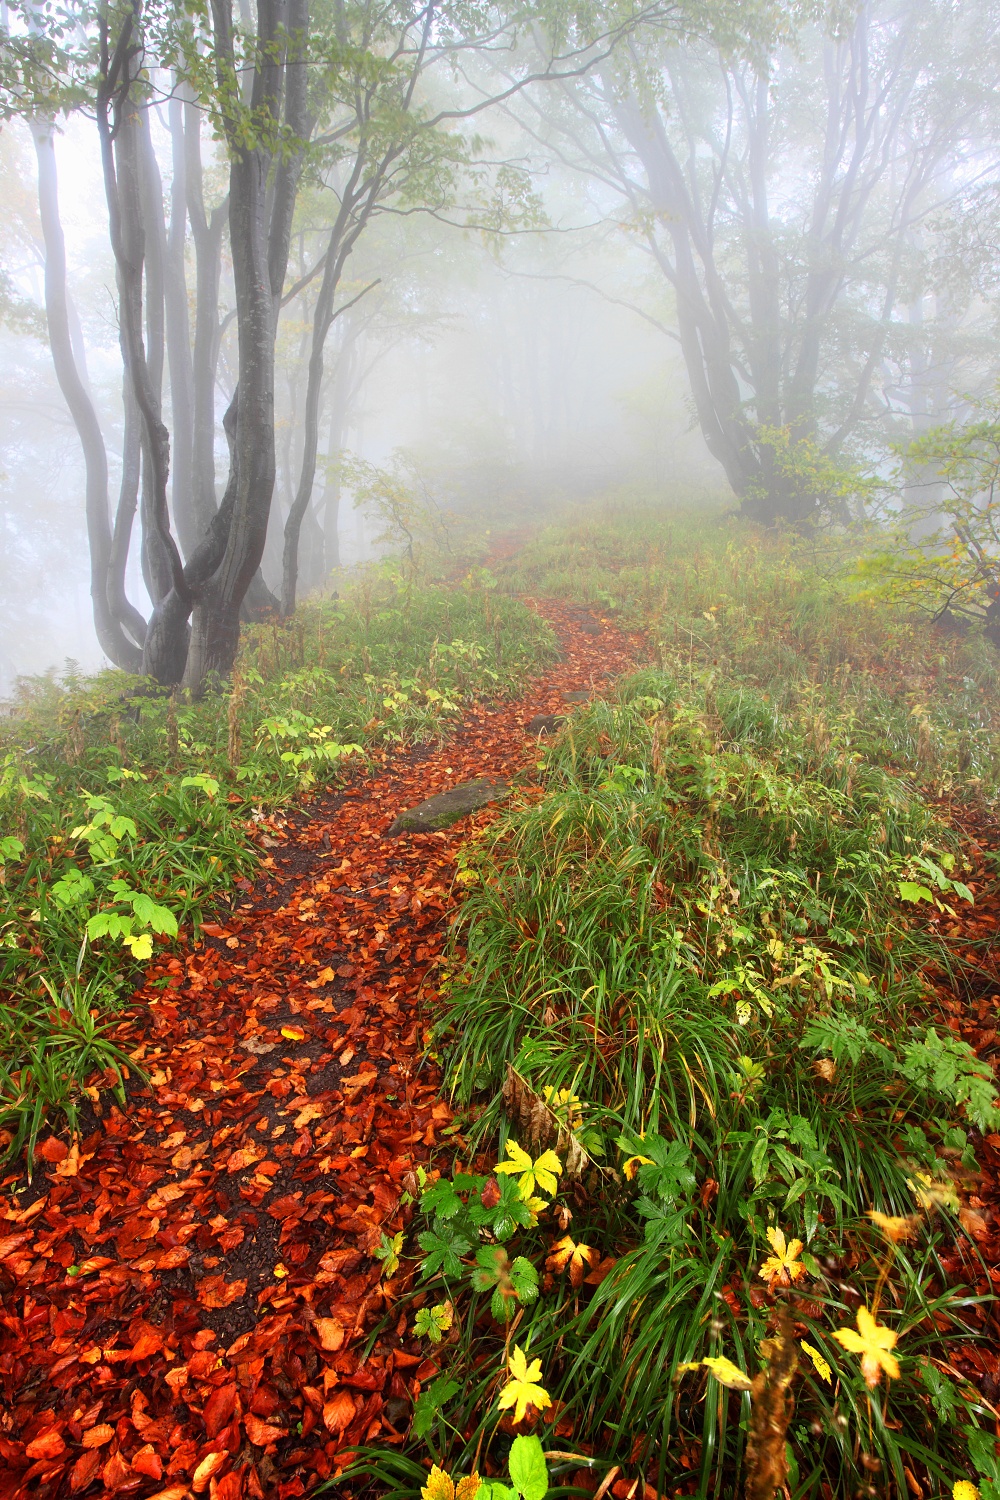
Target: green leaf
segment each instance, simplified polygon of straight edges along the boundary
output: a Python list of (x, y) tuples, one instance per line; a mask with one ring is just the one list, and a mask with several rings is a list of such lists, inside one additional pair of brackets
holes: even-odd
[(669, 1143), (658, 1135), (648, 1134), (643, 1144), (643, 1153), (652, 1158), (652, 1165), (640, 1165), (637, 1174), (639, 1185), (644, 1193), (673, 1206), (696, 1185), (696, 1177), (691, 1168), (691, 1152), (684, 1143), (676, 1140)]
[(425, 1439), (442, 1407), (459, 1391), (460, 1387), (458, 1382), (446, 1376), (440, 1376), (430, 1384), (426, 1390), (422, 1392), (415, 1404), (411, 1432), (419, 1440)]
[(426, 1278), (439, 1273), (446, 1277), (459, 1277), (463, 1269), (461, 1259), (472, 1248), (470, 1242), (462, 1236), (448, 1223), (436, 1217), (433, 1230), (426, 1231), (418, 1236), (418, 1243), (424, 1254), (421, 1274)]
[(532, 1221), (531, 1210), (520, 1194), (517, 1182), (507, 1176), (499, 1176), (496, 1181), (500, 1196), (496, 1206), (487, 1209), (480, 1203), (469, 1204), (469, 1218), (476, 1227), (489, 1229), (497, 1240), (503, 1242), (510, 1238), (518, 1227), (529, 1227)]
[(913, 882), (905, 881), (898, 883), (898, 892), (901, 899), (908, 902), (916, 903), (933, 900), (933, 892), (927, 887)]
[(537, 1298), (539, 1290), (538, 1274), (534, 1265), (526, 1257), (518, 1256), (511, 1263), (508, 1274), (513, 1288), (519, 1302), (523, 1304), (531, 1302)]
[(524, 1500), (543, 1500), (548, 1490), (548, 1474), (543, 1450), (539, 1437), (532, 1435), (518, 1435), (512, 1444), (508, 1462), (511, 1481)]
[(429, 1217), (436, 1215), (443, 1220), (448, 1220), (456, 1216), (464, 1206), (462, 1200), (451, 1181), (441, 1178), (425, 1190), (420, 1199), (420, 1210)]
[(967, 1117), (983, 1132), (994, 1130), (1000, 1122), (1000, 1110), (989, 1064), (981, 1061), (971, 1047), (960, 1038), (947, 1032), (939, 1036), (934, 1027), (929, 1027), (923, 1038), (916, 1038), (907, 1045), (898, 1069), (908, 1081), (937, 1095), (955, 1106), (964, 1107)]

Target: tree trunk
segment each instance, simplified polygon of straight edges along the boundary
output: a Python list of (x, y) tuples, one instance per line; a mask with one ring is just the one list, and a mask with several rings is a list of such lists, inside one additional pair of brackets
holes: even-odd
[[(263, 146), (247, 147), (238, 130), (229, 127), (230, 167), (229, 223), (238, 319), (239, 371), (230, 481), (233, 499), (225, 550), (216, 572), (203, 588), (194, 619), (188, 683), (196, 689), (208, 674), (226, 675), (231, 669), (238, 646), (240, 611), (263, 555), (275, 476), (274, 417), (274, 338), (289, 249), (292, 217), (309, 126), (306, 110), (306, 64), (302, 51), (309, 21), (307, 0), (290, 0), (287, 9), (277, 0), (257, 0), (257, 55), (250, 104), (261, 118), (276, 118), (282, 77), (285, 83), (284, 124), (299, 148), (283, 152), (276, 166), (273, 202), (268, 201), (269, 156)], [(224, 89), (233, 75), (232, 0), (211, 0), (216, 52)], [(284, 25), (291, 54), (283, 68), (280, 54)]]
[(83, 448), (86, 476), (86, 517), (90, 558), (91, 592), (95, 629), (100, 647), (113, 663), (127, 671), (138, 672), (142, 665), (142, 652), (126, 635), (109, 600), (108, 584), (113, 541), (109, 517), (107, 458), (99, 421), (77, 366), (72, 347), (66, 285), (65, 245), (59, 212), (57, 171), (54, 150), (54, 122), (35, 118), (29, 122), (37, 158), (39, 209), (45, 253), (44, 289), (49, 338), (57, 381), (71, 415)]
[(184, 124), (184, 105), (177, 95), (175, 78), (175, 92), (168, 104), (172, 165), (169, 232), (165, 245), (164, 286), (167, 355), (170, 381), (173, 464), (171, 491), (173, 517), (185, 560), (191, 556), (202, 534), (193, 494), (193, 375), (187, 288), (185, 269), (185, 235), (187, 220), (186, 147)]
[(126, 595), (125, 575), (138, 498), (141, 468), (141, 441), (139, 416), (130, 382), (126, 376), (123, 380), (123, 405), (124, 415), (121, 482), (108, 568), (107, 593), (111, 609), (141, 650), (146, 640), (146, 620), (131, 604)]
[(184, 100), (184, 136), (187, 207), (195, 250), (195, 322), (193, 346), (191, 499), (197, 540), (204, 538), (218, 508), (215, 477), (216, 379), (220, 337), (218, 310), (222, 238), (228, 214), (228, 199), (207, 215), (205, 211), (201, 154), (201, 113), (191, 100)]
[[(162, 283), (156, 281), (158, 247), (154, 244), (150, 276), (150, 353), (148, 359), (143, 337), (143, 284), (146, 244), (145, 226), (152, 218), (154, 230), (158, 216), (151, 212), (149, 196), (153, 186), (148, 169), (144, 172), (142, 130), (148, 127), (141, 102), (135, 96), (143, 50), (138, 28), (138, 9), (126, 15), (111, 53), (108, 14), (103, 7), (99, 14), (101, 76), (96, 113), (111, 239), (120, 292), (119, 317), (124, 364), (142, 424), (144, 542), (154, 593), (154, 610), (143, 649), (143, 671), (166, 685), (177, 681), (176, 664), (182, 650), (175, 623), (178, 611), (168, 603), (175, 597), (189, 610), (192, 596), (184, 578), (181, 560), (170, 531), (167, 492), (169, 469), (169, 436), (162, 420), (159, 385), (162, 373)], [(162, 231), (162, 201), (157, 221)]]

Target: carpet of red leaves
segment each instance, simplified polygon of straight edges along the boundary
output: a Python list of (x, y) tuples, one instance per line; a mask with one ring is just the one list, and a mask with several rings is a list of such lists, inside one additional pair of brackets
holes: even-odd
[(495, 808), (441, 833), (384, 837), (397, 811), (476, 775), (506, 776), (532, 767), (534, 746), (524, 728), (535, 713), (560, 711), (568, 692), (603, 688), (634, 661), (638, 644), (610, 625), (591, 635), (571, 608), (543, 606), (562, 641), (564, 660), (515, 703), (475, 707), (443, 748), (384, 754), (380, 770), (259, 826), (261, 878), (199, 941), (153, 962), (116, 1037), (151, 1075), (151, 1090), (131, 1081), (124, 1111), (102, 1091), (84, 1138), (71, 1147), (57, 1134), (42, 1140), (32, 1182), (10, 1175), (0, 1189), (0, 1499), (129, 1496), (174, 1500), (301, 1496), (342, 1467), (353, 1444), (401, 1442), (414, 1398), (438, 1369), (398, 1319), (368, 1351), (367, 1334), (390, 1311), (374, 1249), (406, 1225), (410, 1211), (399, 1203), (408, 1175), (449, 1140), (451, 1115), (434, 1068), (423, 1062), (425, 1014), (449, 920), (461, 896), (453, 881), (457, 849)]
[[(938, 813), (962, 834), (965, 856), (972, 864), (972, 875), (967, 878), (976, 895), (974, 907), (957, 902), (954, 919), (943, 913), (929, 920), (947, 941), (954, 966), (952, 974), (931, 974), (945, 1025), (974, 1048), (988, 1070), (994, 1071), (1000, 1048), (1000, 889), (997, 884), (997, 858), (1000, 853), (1000, 831), (992, 820), (956, 803), (940, 806)], [(969, 1287), (981, 1298), (1000, 1295), (1000, 1134), (974, 1135), (978, 1176), (961, 1182), (960, 1236), (941, 1258), (951, 1283)], [(980, 1325), (981, 1340), (948, 1352), (955, 1367), (974, 1384), (995, 1408), (1000, 1400), (1000, 1302), (986, 1305), (973, 1317)]]

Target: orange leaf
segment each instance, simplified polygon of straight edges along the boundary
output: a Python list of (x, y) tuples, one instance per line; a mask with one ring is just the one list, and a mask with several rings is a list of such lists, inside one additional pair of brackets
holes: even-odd
[(244, 1418), (244, 1425), (250, 1442), (257, 1446), (265, 1447), (286, 1435), (285, 1429), (270, 1424), (262, 1420), (252, 1413), (248, 1412)]
[(222, 1274), (205, 1278), (198, 1284), (197, 1293), (198, 1300), (205, 1308), (214, 1309), (225, 1307), (244, 1296), (247, 1284), (245, 1279), (240, 1279), (228, 1284)]
[[(163, 1346), (162, 1336), (154, 1329), (146, 1327), (140, 1330), (131, 1351), (130, 1358), (135, 1361), (148, 1358), (161, 1350)], [(160, 1264), (160, 1269), (165, 1269), (165, 1258)]]
[(87, 1449), (101, 1447), (114, 1437), (115, 1429), (112, 1425), (106, 1423), (97, 1425), (84, 1432), (82, 1438), (82, 1446)]
[(240, 1171), (251, 1165), (260, 1161), (266, 1153), (262, 1150), (254, 1146), (250, 1146), (234, 1151), (228, 1160), (226, 1170), (231, 1173)]
[(37, 1145), (35, 1155), (50, 1163), (56, 1163), (65, 1159), (69, 1149), (66, 1144), (55, 1137), (50, 1137)]
[(57, 1457), (65, 1451), (66, 1446), (58, 1429), (54, 1428), (49, 1428), (28, 1443), (25, 1449), (26, 1456), (31, 1459), (49, 1459)]
[(280, 1033), (284, 1038), (294, 1041), (304, 1041), (306, 1034), (302, 1027), (295, 1026), (283, 1026)]
[(107, 1460), (101, 1472), (101, 1477), (107, 1493), (112, 1494), (121, 1486), (131, 1473), (130, 1465), (119, 1452), (115, 1450)]
[(353, 1420), (355, 1412), (353, 1397), (346, 1391), (342, 1390), (336, 1392), (330, 1401), (325, 1404), (323, 1411), (323, 1418), (328, 1431), (335, 1435), (341, 1433)]
[(151, 1444), (147, 1444), (135, 1453), (131, 1459), (131, 1464), (134, 1471), (154, 1480), (159, 1480), (162, 1476), (163, 1470), (162, 1461)]
[(203, 1419), (208, 1437), (214, 1440), (222, 1429), (230, 1420), (236, 1407), (237, 1391), (235, 1384), (228, 1384), (216, 1389), (206, 1402), (203, 1413)]
[(335, 1318), (316, 1318), (315, 1324), (322, 1348), (329, 1351), (336, 1351), (340, 1349), (344, 1341), (345, 1331), (343, 1325)]
[(212, 1477), (226, 1461), (228, 1456), (225, 1452), (210, 1452), (198, 1464), (193, 1474), (191, 1488), (196, 1494), (202, 1492), (207, 1488)]
[(70, 1488), (73, 1493), (86, 1488), (90, 1485), (96, 1475), (101, 1463), (101, 1454), (96, 1450), (83, 1453), (74, 1465), (70, 1475)]

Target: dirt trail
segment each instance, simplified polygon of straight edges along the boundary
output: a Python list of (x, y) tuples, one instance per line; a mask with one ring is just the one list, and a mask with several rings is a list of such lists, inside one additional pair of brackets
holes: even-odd
[(124, 1111), (103, 1090), (90, 1133), (71, 1152), (57, 1136), (44, 1141), (32, 1187), (10, 1176), (0, 1186), (0, 1498), (126, 1495), (174, 1500), (301, 1496), (337, 1469), (337, 1455), (361, 1441), (400, 1442), (416, 1395), (436, 1368), (407, 1332), (404, 1318), (364, 1357), (364, 1336), (386, 1309), (375, 1250), (407, 1222), (399, 1199), (408, 1173), (446, 1139), (451, 1117), (433, 1068), (421, 1065), (426, 1000), (458, 895), (453, 884), (457, 848), (496, 812), (488, 809), (443, 833), (384, 838), (397, 811), (473, 776), (509, 776), (531, 765), (535, 748), (524, 727), (536, 713), (564, 711), (567, 692), (600, 691), (634, 662), (638, 645), (609, 624), (596, 636), (576, 611), (548, 604), (541, 610), (559, 631), (566, 659), (532, 684), (521, 702), (472, 709), (444, 748), (384, 755), (383, 769), (260, 827), (266, 868), (203, 942), (154, 963), (117, 1038), (150, 1071), (152, 1091), (132, 1087)]

